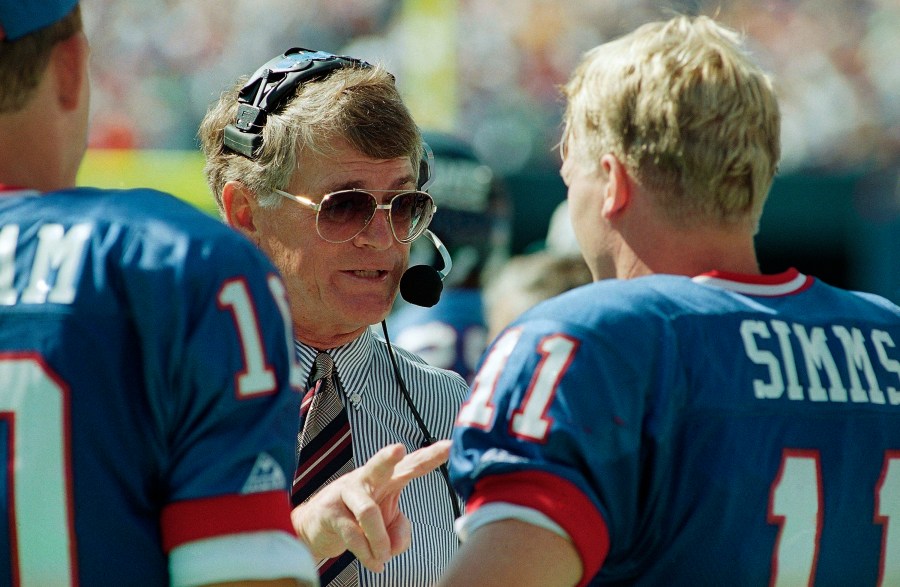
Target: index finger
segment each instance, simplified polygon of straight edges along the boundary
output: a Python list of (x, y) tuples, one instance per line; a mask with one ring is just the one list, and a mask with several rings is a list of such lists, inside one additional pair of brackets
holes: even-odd
[(451, 443), (451, 440), (440, 440), (428, 446), (419, 449), (408, 454), (395, 466), (391, 481), (405, 484), (413, 479), (423, 476), (437, 468), (448, 460)]
[(405, 448), (402, 444), (397, 443), (382, 448), (378, 451), (361, 467), (349, 474), (353, 475), (357, 475), (363, 483), (371, 487), (377, 487), (390, 480), (396, 469), (397, 465), (403, 461), (408, 455)]

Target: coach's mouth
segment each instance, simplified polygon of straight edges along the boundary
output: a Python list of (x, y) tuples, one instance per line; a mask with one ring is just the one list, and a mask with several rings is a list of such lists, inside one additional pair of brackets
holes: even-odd
[(345, 271), (344, 273), (351, 275), (355, 278), (367, 280), (381, 280), (385, 279), (389, 272), (384, 270), (370, 270), (358, 269), (356, 270)]

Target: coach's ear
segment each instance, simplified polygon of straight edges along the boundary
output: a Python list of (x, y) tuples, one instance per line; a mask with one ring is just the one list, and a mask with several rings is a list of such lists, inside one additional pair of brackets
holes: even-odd
[(222, 199), (225, 220), (229, 225), (245, 235), (258, 246), (259, 240), (254, 220), (254, 213), (257, 206), (255, 197), (249, 188), (240, 181), (229, 181), (223, 186)]
[(625, 167), (613, 154), (606, 154), (601, 158), (600, 165), (602, 170), (607, 176), (607, 184), (603, 195), (604, 199), (602, 210), (603, 216), (608, 219), (621, 213), (629, 204), (631, 200), (631, 180)]

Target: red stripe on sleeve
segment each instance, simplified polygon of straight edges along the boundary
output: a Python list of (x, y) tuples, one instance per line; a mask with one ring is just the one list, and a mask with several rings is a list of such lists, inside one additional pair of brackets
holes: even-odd
[(170, 504), (164, 508), (162, 515), (163, 548), (166, 553), (183, 544), (197, 540), (241, 533), (260, 531), (285, 531), (293, 536), (294, 532), (290, 517), (290, 503), (287, 491), (270, 491), (243, 495), (227, 495), (203, 499), (183, 501)]
[(492, 502), (503, 502), (530, 508), (543, 513), (567, 531), (582, 560), (583, 574), (579, 586), (586, 585), (600, 569), (609, 549), (609, 536), (607, 527), (599, 511), (577, 486), (565, 479), (545, 472), (525, 471), (485, 477), (477, 482), (473, 493), (467, 502), (466, 511), (470, 513), (482, 506)]

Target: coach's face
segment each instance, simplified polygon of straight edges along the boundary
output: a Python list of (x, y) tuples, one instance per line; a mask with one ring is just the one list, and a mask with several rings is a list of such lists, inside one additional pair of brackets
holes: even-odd
[[(318, 348), (332, 348), (355, 339), (366, 328), (383, 320), (389, 313), (398, 290), (400, 278), (408, 263), (410, 245), (398, 242), (393, 236), (386, 211), (378, 210), (369, 224), (357, 235), (346, 242), (336, 243), (325, 241), (316, 230), (316, 211), (286, 198), (277, 208), (255, 208), (253, 212), (253, 229), (259, 247), (268, 254), (284, 278), (290, 298), (295, 336), (305, 343)], [(330, 155), (302, 152), (294, 177), (285, 191), (308, 199), (318, 204), (326, 194), (345, 189), (396, 190), (415, 189), (416, 178), (409, 158), (373, 159), (355, 150), (341, 138), (334, 142), (335, 151)], [(380, 203), (387, 203), (394, 193), (375, 193)]]

